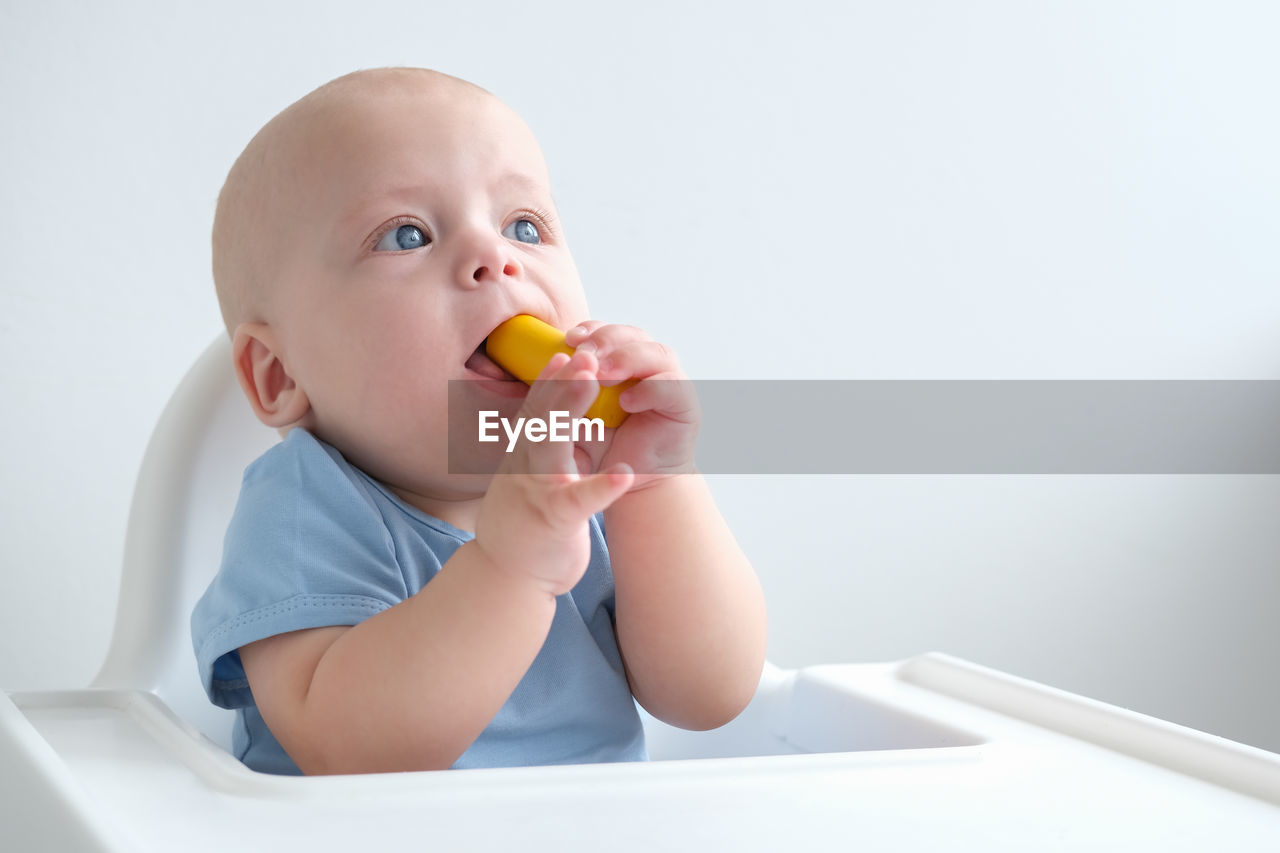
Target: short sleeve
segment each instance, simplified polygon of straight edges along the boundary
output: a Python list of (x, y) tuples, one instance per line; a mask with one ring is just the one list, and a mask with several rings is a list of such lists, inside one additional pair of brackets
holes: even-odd
[(226, 535), (220, 570), (191, 614), (192, 637), (202, 684), (214, 704), (230, 709), (253, 704), (238, 651), (245, 644), (286, 632), (319, 627), (356, 624), (408, 598), (405, 578), (396, 559), (395, 545), (366, 481), (336, 452), (301, 429), (293, 429), (287, 438), (246, 468), (238, 501)]

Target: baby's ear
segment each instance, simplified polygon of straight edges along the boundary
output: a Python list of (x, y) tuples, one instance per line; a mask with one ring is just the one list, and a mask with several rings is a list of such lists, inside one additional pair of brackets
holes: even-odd
[(277, 353), (276, 339), (272, 329), (264, 323), (245, 323), (236, 328), (232, 343), (234, 368), (239, 382), (258, 419), (267, 426), (279, 429), (296, 423), (310, 410), (310, 403), (304, 391), (287, 372)]

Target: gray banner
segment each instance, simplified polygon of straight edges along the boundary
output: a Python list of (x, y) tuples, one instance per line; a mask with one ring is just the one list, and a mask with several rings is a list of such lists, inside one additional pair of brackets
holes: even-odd
[[(708, 474), (942, 474), (947, 475), (1126, 474), (1280, 474), (1280, 381), (966, 381), (690, 380), (703, 410), (695, 461)], [(451, 464), (464, 443), (476, 441), (474, 410), (451, 433)]]

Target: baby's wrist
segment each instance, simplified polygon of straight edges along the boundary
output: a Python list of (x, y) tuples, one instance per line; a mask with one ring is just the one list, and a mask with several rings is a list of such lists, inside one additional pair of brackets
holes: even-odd
[(642, 501), (634, 499), (641, 497), (646, 501), (653, 497), (660, 497), (665, 493), (674, 493), (683, 487), (683, 482), (691, 476), (696, 476), (698, 472), (691, 464), (687, 469), (666, 473), (659, 473), (636, 476), (636, 481), (629, 490), (605, 511), (606, 517), (617, 509), (629, 507)]
[(557, 594), (553, 583), (523, 569), (527, 563), (504, 553), (505, 549), (487, 547), (478, 536), (462, 547), (472, 549), (474, 555), (471, 569), (486, 577), (496, 584), (511, 588), (527, 588), (533, 596), (554, 601)]

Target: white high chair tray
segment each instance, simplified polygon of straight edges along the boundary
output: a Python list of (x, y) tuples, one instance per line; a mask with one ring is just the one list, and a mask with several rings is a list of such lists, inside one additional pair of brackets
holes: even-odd
[(0, 697), (0, 799), (6, 850), (125, 851), (428, 849), (455, 850), (669, 849), (780, 850), (810, 849), (909, 850), (932, 848), (991, 850), (1259, 851), (1280, 849), (1280, 755), (1254, 749), (936, 654), (896, 664), (818, 666), (791, 672), (770, 667), (750, 708), (729, 727), (709, 733), (684, 733), (647, 719), (654, 761), (649, 763), (454, 771), (317, 778), (274, 777), (251, 772), (145, 691), (99, 690), (23, 693)]

